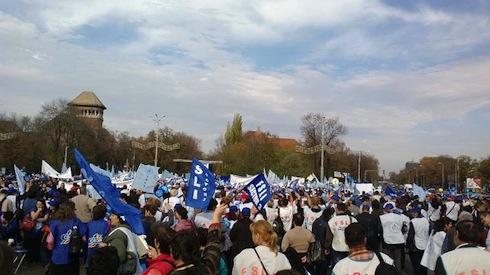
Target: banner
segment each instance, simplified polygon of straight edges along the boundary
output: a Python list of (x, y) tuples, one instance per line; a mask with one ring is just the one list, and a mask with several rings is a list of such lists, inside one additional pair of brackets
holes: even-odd
[(466, 188), (471, 189), (481, 189), (481, 179), (477, 178), (467, 178), (466, 181)]
[(242, 185), (246, 185), (247, 184), (255, 178), (253, 177), (243, 177), (231, 174), (230, 177), (230, 184), (235, 187)]
[(421, 202), (425, 201), (426, 195), (427, 194), (425, 190), (420, 186), (416, 184), (413, 184), (412, 188), (412, 192), (414, 196), (418, 196), (418, 200)]
[(104, 169), (100, 168), (100, 167), (95, 165), (91, 163), (90, 162), (90, 166), (94, 172), (98, 173), (107, 177), (110, 179), (111, 179), (111, 173)]
[(138, 168), (135, 176), (133, 180), (132, 188), (140, 190), (144, 192), (154, 194), (154, 189), (157, 184), (159, 179), (158, 172), (159, 167), (151, 166), (153, 165), (148, 165), (140, 164)]
[(192, 165), (188, 185), (187, 198), (186, 196), (187, 205), (194, 208), (204, 209), (208, 207), (210, 201), (213, 197), (216, 187), (214, 175), (208, 170), (204, 164), (197, 160), (193, 158)]
[(72, 177), (71, 168), (68, 168), (65, 173), (60, 173), (58, 172), (47, 163), (46, 161), (42, 160), (42, 163), (41, 172), (46, 175), (52, 178), (65, 179), (71, 179)]
[(261, 173), (254, 178), (245, 188), (245, 190), (252, 200), (253, 203), (260, 212), (265, 206), (271, 197), (271, 193), (270, 186), (267, 181), (263, 173)]
[(14, 164), (14, 169), (16, 177), (17, 184), (19, 191), (20, 195), (24, 194), (25, 190), (25, 180), (24, 176), (25, 176), (23, 172), (15, 165)]
[(390, 187), (392, 186), (386, 185), (385, 189), (384, 190), (385, 194), (392, 197), (396, 197), (397, 195), (395, 191)]
[(124, 217), (126, 221), (130, 226), (135, 234), (140, 235), (145, 234), (141, 220), (141, 211), (121, 200), (119, 191), (111, 182), (109, 178), (94, 171), (93, 170), (80, 152), (75, 148), (74, 153), (75, 159), (79, 166), (82, 174), (90, 183), (101, 197), (104, 199), (111, 208), (113, 212)]

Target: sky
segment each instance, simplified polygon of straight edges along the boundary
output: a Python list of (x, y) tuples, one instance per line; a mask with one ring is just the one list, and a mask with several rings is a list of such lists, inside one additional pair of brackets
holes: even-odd
[(108, 109), (104, 115), (105, 128), (142, 135), (155, 127), (151, 117), (155, 113), (167, 116), (160, 124), (199, 137), (204, 152), (212, 150), (235, 113), (242, 113), (245, 129), (263, 129), (279, 136), (300, 139), (301, 117), (309, 112), (320, 112), (329, 117), (337, 117), (349, 130), (343, 138), (349, 148), (374, 154), (380, 160), (380, 169), (397, 172), (405, 163), (429, 155), (469, 155), (475, 158), (487, 157), (490, 150), (490, 1), (322, 0), (225, 0), (207, 1), (161, 0), (137, 1), (131, 0), (75, 1), (16, 0), (0, 3), (0, 112), (34, 115), (40, 111), (41, 105), (57, 98), (72, 99), (85, 90), (94, 91)]

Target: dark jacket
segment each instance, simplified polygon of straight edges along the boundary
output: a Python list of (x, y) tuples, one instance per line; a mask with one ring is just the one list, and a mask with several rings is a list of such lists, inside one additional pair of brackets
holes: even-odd
[(103, 242), (107, 243), (111, 246), (115, 247), (117, 251), (118, 256), (121, 263), (125, 262), (127, 258), (127, 250), (128, 240), (126, 235), (123, 231), (119, 230), (115, 230), (120, 227), (125, 227), (131, 230), (129, 226), (125, 224), (124, 224), (112, 229), (106, 237)]
[(201, 256), (201, 260), (199, 263), (180, 266), (175, 269), (168, 274), (170, 275), (182, 275), (213, 274), (217, 274), (219, 270), (220, 256), (221, 254), (220, 249), (221, 239), (221, 235), (220, 224), (211, 224), (208, 230), (207, 240), (207, 244), (204, 249)]
[(232, 256), (233, 258), (240, 253), (243, 249), (256, 247), (252, 239), (252, 234), (250, 230), (250, 226), (253, 222), (248, 218), (242, 218), (235, 223), (232, 228), (229, 235), (230, 239), (232, 243)]
[(381, 223), (379, 217), (372, 214), (366, 213), (365, 212), (356, 216), (358, 223), (363, 226), (367, 235), (367, 246), (368, 250), (373, 251), (379, 251), (379, 247), (381, 242)]

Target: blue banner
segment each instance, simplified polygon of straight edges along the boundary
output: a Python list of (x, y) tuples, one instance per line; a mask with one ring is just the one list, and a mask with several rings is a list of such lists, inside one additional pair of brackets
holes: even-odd
[(199, 161), (193, 158), (192, 166), (189, 178), (187, 195), (186, 199), (187, 205), (194, 208), (205, 209), (208, 207), (210, 201), (213, 197), (216, 187), (214, 175), (208, 170), (206, 166)]
[(82, 154), (75, 148), (74, 153), (75, 160), (78, 164), (83, 175), (106, 202), (109, 205), (113, 212), (124, 217), (126, 221), (130, 226), (135, 234), (140, 235), (145, 234), (141, 220), (141, 211), (135, 207), (131, 206), (120, 199), (120, 192), (112, 183), (110, 178), (104, 175), (97, 173), (91, 168), (89, 163), (85, 160)]
[(397, 193), (390, 187), (392, 186), (386, 185), (385, 189), (384, 190), (385, 194), (392, 197), (396, 197), (397, 195)]
[(267, 181), (263, 173), (261, 173), (254, 178), (245, 188), (246, 193), (247, 192), (256, 208), (260, 211), (264, 208), (267, 203), (271, 198), (271, 193), (270, 186)]

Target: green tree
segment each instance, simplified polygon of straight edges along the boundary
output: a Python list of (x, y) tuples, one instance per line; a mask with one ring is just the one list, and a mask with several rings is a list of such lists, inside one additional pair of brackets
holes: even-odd
[(240, 114), (235, 114), (232, 123), (228, 123), (227, 128), (225, 134), (225, 141), (226, 145), (229, 145), (237, 143), (243, 140), (243, 132), (242, 128), (243, 124), (242, 117)]

